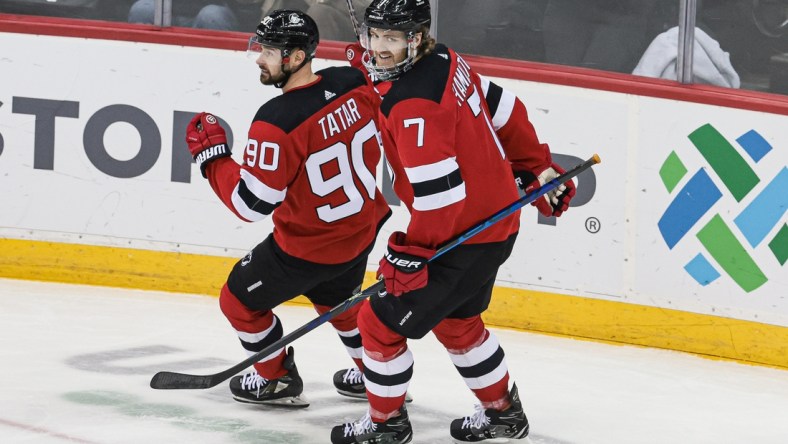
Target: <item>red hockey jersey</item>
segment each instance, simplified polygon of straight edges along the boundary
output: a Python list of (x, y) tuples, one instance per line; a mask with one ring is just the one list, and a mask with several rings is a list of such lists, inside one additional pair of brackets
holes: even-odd
[[(531, 169), (551, 163), (547, 145), (540, 144), (522, 103), (513, 95), (477, 75), (461, 57), (443, 45), (437, 45), (434, 51), (414, 64), (412, 68), (395, 81), (377, 86), (380, 91), (386, 91), (380, 110), (380, 122), (384, 150), (393, 175), (395, 192), (412, 213), (405, 243), (429, 247), (438, 247), (516, 200), (518, 193), (511, 169)], [(503, 241), (519, 229), (519, 211), (467, 241), (468, 244)]]
[(242, 165), (230, 158), (219, 159), (208, 165), (207, 174), (211, 186), (227, 207), (244, 221), (259, 221), (273, 213), (274, 238), (279, 246), (290, 255), (312, 262), (327, 264), (344, 263), (356, 257), (375, 240), (377, 225), (391, 212), (376, 185), (375, 173), (381, 154), (376, 118), (380, 99), (367, 83), (364, 75), (354, 68), (340, 67), (318, 71), (319, 80), (270, 100), (259, 109), (250, 128)]

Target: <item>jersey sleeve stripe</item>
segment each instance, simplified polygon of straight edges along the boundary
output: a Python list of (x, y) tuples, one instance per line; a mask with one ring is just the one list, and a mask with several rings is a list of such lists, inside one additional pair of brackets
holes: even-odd
[(414, 197), (413, 208), (418, 211), (426, 211), (439, 209), (464, 200), (466, 196), (465, 184), (463, 182), (462, 184), (447, 191), (422, 197)]
[(233, 192), (232, 199), (233, 204), (238, 213), (246, 219), (252, 221), (258, 221), (262, 220), (273, 212), (276, 207), (283, 201), (287, 190), (276, 190), (259, 181), (255, 176), (245, 170), (241, 170), (241, 179)]
[(438, 178), (444, 177), (454, 171), (459, 170), (459, 166), (456, 160), (456, 157), (451, 157), (437, 162), (416, 167), (404, 168), (407, 176), (411, 183), (423, 182)]
[(463, 180), (455, 156), (435, 163), (411, 168), (405, 168), (405, 172), (413, 188), (414, 194), (413, 209), (421, 211), (427, 211), (442, 208), (465, 199), (466, 194), (465, 184)]
[(414, 193), (414, 197), (419, 198), (451, 190), (451, 189), (464, 184), (459, 170), (456, 170), (445, 176), (422, 182), (412, 183)]

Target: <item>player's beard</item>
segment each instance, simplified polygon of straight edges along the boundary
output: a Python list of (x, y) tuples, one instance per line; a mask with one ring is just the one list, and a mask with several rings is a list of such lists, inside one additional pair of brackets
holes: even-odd
[(275, 76), (270, 73), (270, 71), (261, 71), (260, 78), (260, 82), (264, 85), (274, 85), (282, 81), (287, 77), (287, 73), (281, 71)]

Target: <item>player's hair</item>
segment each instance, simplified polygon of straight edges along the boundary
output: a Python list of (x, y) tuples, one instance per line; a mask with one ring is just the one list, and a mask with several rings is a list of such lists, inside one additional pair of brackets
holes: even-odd
[(429, 26), (423, 26), (417, 31), (422, 35), (422, 40), (418, 48), (419, 55), (429, 55), (434, 49), (436, 44), (436, 40), (429, 34)]

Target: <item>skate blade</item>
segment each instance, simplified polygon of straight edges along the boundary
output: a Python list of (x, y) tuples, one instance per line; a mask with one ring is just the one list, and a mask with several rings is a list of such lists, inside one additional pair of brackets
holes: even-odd
[[(490, 438), (482, 440), (486, 443), (493, 444), (532, 444), (532, 442), (526, 438), (521, 439), (515, 438)], [(458, 444), (467, 444), (473, 441), (464, 441), (453, 439), (453, 443)]]
[[(359, 393), (344, 391), (337, 390), (338, 393), (344, 396), (349, 397), (354, 399), (367, 400), (366, 392), (363, 393)], [(413, 402), (413, 399), (409, 393), (406, 393), (405, 400), (406, 403), (410, 403)]]
[[(500, 438), (484, 439), (484, 443), (497, 444), (503, 444), (507, 443), (514, 444), (533, 444), (533, 443), (528, 436), (517, 438), (518, 437), (507, 438)], [(461, 441), (456, 439), (452, 439), (455, 444), (466, 444), (471, 441)]]
[(278, 399), (261, 401), (251, 401), (247, 399), (236, 397), (234, 397), (235, 400), (243, 403), (290, 408), (307, 408), (310, 404), (306, 398), (300, 395), (295, 397), (287, 397)]

